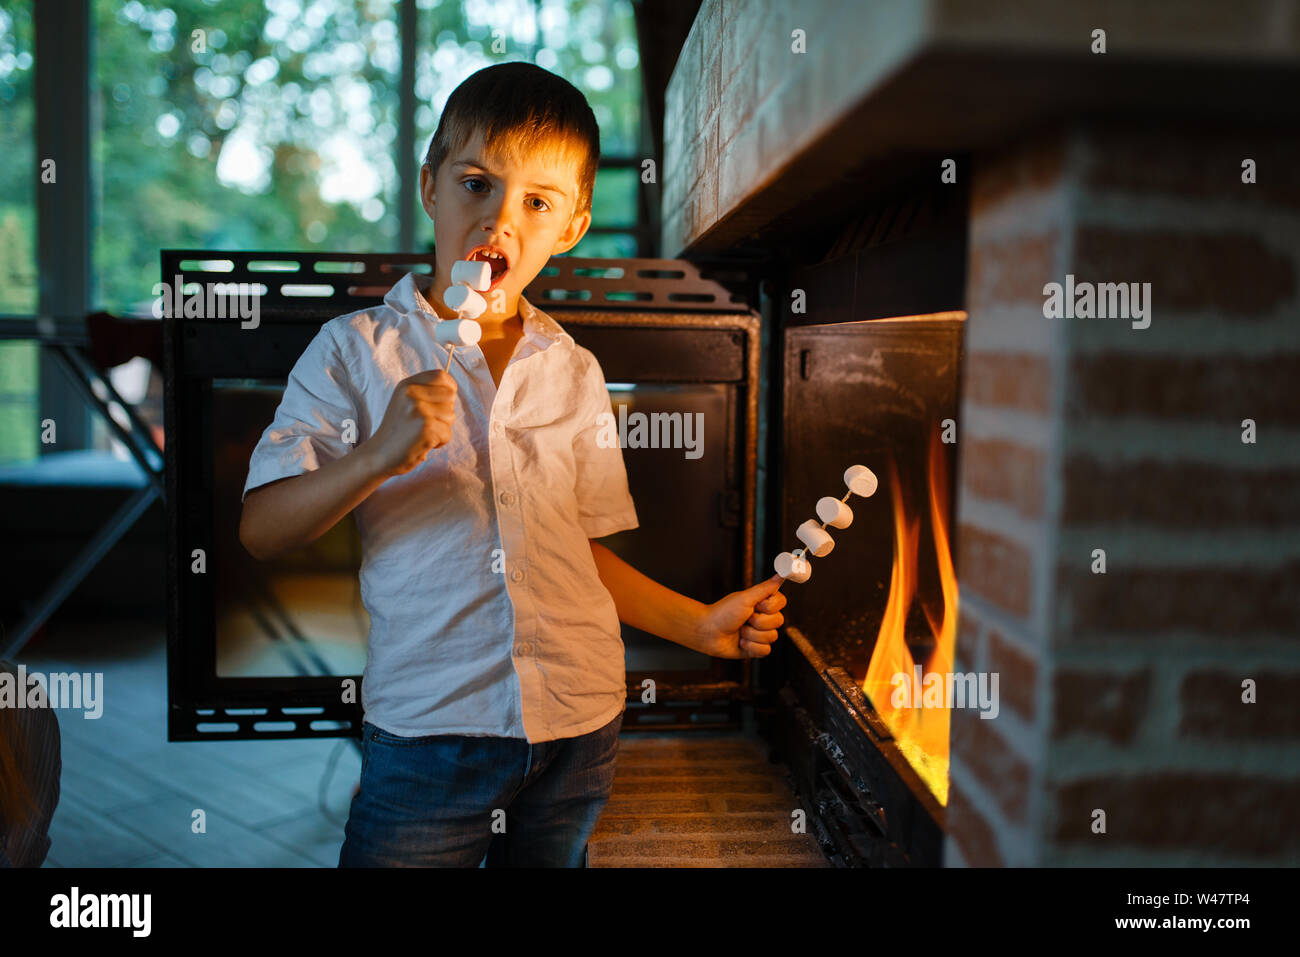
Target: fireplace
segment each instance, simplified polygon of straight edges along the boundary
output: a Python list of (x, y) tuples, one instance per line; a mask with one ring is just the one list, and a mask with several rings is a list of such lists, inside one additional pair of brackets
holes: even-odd
[(796, 545), (788, 533), (809, 516), (821, 496), (842, 494), (840, 475), (853, 463), (870, 467), (880, 481), (874, 497), (850, 499), (853, 522), (845, 529), (828, 528), (836, 543), (828, 557), (814, 560), (809, 582), (783, 586), (789, 600), (780, 674), (768, 684), (774, 700), (767, 725), (776, 757), (791, 766), (800, 794), (812, 804), (811, 823), (831, 861), (844, 866), (937, 866), (941, 863), (948, 788), (948, 701), (916, 695), (953, 672), (959, 606), (953, 547), (965, 312), (961, 311), (966, 219), (964, 193), (914, 189), (852, 210), (836, 224), (835, 240), (805, 247), (825, 251), (823, 260), (791, 268), (783, 301), (796, 302), (802, 289), (813, 296), (810, 311), (783, 314), (779, 364), (773, 362), (772, 449), (776, 472), (770, 499), (769, 552)]
[[(839, 7), (813, 2), (797, 24), (776, 24), (760, 9), (705, 0), (666, 91), (663, 254), (690, 257), (765, 256), (766, 434), (755, 576), (765, 576), (821, 496), (839, 495), (842, 470), (860, 461), (881, 480), (804, 584), (787, 583), (786, 629), (757, 678), (759, 728), (791, 771), (811, 829), (837, 866), (1156, 866), (1277, 864), (1300, 861), (1295, 764), (1295, 623), (1300, 620), (1300, 463), (1293, 381), (1300, 372), (1300, 174), (1294, 100), (1276, 95), (1299, 79), (1294, 48), (1283, 58), (1268, 29), (1193, 0), (1203, 19), (1112, 12), (1107, 28), (1125, 38), (1120, 56), (1089, 51), (1093, 13), (1072, 8), (919, 3), (915, 22), (863, 10), (861, 29), (845, 29)], [(921, 727), (891, 693), (924, 698), (928, 675), (945, 673), (946, 720)], [(1051, 290), (1132, 292), (1120, 308), (1053, 309)], [(790, 27), (807, 36), (809, 56), (791, 48)]]

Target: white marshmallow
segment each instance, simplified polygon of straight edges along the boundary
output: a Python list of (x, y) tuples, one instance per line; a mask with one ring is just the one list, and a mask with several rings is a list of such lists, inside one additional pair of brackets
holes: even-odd
[(461, 319), (457, 320), (441, 320), (434, 327), (435, 335), (438, 342), (444, 345), (467, 346), (475, 345), (480, 339), (482, 330), (479, 323), (471, 319)]
[(476, 319), (486, 311), (486, 300), (475, 291), (464, 285), (451, 285), (443, 295), (444, 302), (448, 308), (456, 312), (460, 318)]
[(853, 513), (847, 504), (833, 497), (828, 496), (822, 498), (817, 502), (816, 509), (818, 518), (823, 522), (837, 528), (847, 528), (853, 520)]
[(795, 535), (807, 546), (809, 551), (816, 557), (822, 557), (830, 553), (835, 543), (829, 534), (815, 521), (810, 519), (799, 526)]
[(489, 263), (482, 261), (461, 260), (454, 262), (451, 271), (450, 280), (452, 284), (462, 284), (481, 292), (489, 289), (491, 280), (491, 268)]
[(875, 474), (864, 465), (852, 465), (844, 474), (845, 485), (855, 494), (864, 497), (870, 497), (875, 493), (878, 487), (878, 480)]
[(789, 552), (783, 552), (774, 560), (774, 568), (777, 574), (783, 578), (798, 583), (806, 582), (811, 574), (811, 564), (802, 557), (797, 557)]

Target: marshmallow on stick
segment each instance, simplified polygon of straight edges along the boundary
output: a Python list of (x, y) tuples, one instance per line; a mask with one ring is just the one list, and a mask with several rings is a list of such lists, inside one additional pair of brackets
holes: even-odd
[(837, 528), (849, 527), (854, 515), (846, 502), (853, 494), (868, 498), (877, 491), (878, 481), (874, 473), (864, 465), (852, 465), (844, 474), (844, 481), (849, 491), (839, 500), (829, 496), (819, 499), (816, 509), (820, 524), (811, 518), (800, 525), (795, 534), (805, 546), (794, 552), (782, 552), (774, 561), (775, 571), (781, 578), (799, 583), (805, 582), (811, 577), (811, 564), (807, 559), (808, 553), (819, 558), (829, 554), (835, 544), (826, 528), (828, 524)]
[(491, 281), (491, 268), (488, 262), (462, 260), (454, 263), (451, 270), (451, 284), (443, 295), (445, 305), (457, 313), (457, 320), (441, 320), (435, 327), (435, 335), (438, 341), (448, 347), (447, 370), (450, 366), (452, 352), (457, 345), (471, 346), (480, 341), (482, 330), (476, 319), (486, 311), (487, 305), (485, 299), (478, 293), (488, 289)]

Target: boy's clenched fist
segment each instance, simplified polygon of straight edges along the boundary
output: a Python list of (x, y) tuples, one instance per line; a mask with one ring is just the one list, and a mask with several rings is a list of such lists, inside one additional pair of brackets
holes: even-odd
[(421, 464), (430, 450), (443, 446), (450, 440), (455, 416), (456, 382), (448, 372), (441, 370), (428, 370), (413, 375), (399, 382), (395, 388), (379, 428), (365, 444), (381, 473), (391, 476), (405, 474)]

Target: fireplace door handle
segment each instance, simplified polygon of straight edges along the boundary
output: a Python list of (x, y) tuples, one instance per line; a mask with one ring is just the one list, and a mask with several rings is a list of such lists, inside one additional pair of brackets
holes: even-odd
[(812, 349), (804, 349), (800, 350), (799, 369), (800, 380), (807, 381), (811, 379), (812, 353)]

